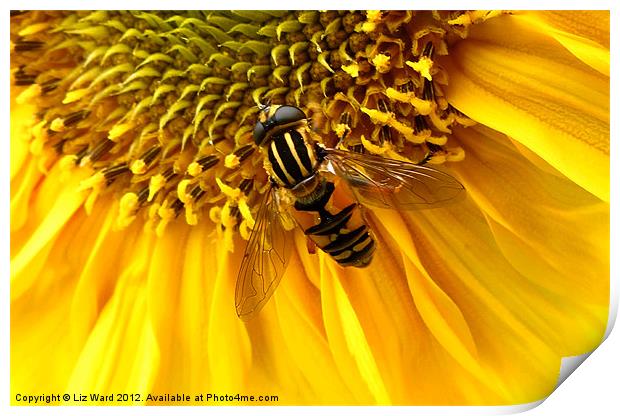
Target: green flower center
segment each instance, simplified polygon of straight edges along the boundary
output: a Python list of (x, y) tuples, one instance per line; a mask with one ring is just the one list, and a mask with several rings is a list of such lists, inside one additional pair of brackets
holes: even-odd
[(24, 89), (17, 100), (35, 102), (38, 108), (31, 149), (70, 170), (75, 165), (91, 167), (94, 175), (83, 183), (83, 189), (91, 189), (88, 208), (99, 194), (112, 193), (120, 199), (119, 226), (125, 226), (142, 214), (161, 233), (168, 222), (183, 214), (189, 225), (208, 217), (230, 232), (238, 228), (245, 238), (253, 223), (254, 208), (268, 184), (260, 153), (251, 139), (259, 105), (285, 103), (303, 108), (326, 145), (333, 145), (345, 135), (344, 145), (351, 150), (407, 159), (417, 163), (439, 163), (463, 159), (463, 150), (448, 141), (453, 123), (468, 125), (472, 122), (449, 105), (441, 91), (448, 78), (434, 62), (434, 56), (447, 54), (451, 37), (464, 37), (471, 22), (489, 16), (483, 13), (343, 11), (121, 12), (33, 12), (11, 16), (11, 65), (14, 84)]

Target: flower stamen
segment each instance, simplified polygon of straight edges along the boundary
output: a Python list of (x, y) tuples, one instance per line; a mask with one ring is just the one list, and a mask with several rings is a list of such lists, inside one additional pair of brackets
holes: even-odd
[[(446, 36), (463, 35), (467, 25), (492, 15), (421, 12), (272, 11), (266, 12), (105, 12), (30, 12), (12, 16), (12, 81), (23, 89), (17, 96), (19, 101), (35, 101), (39, 109), (30, 146), (48, 165), (58, 159), (66, 172), (73, 165), (92, 169), (87, 205), (92, 206), (98, 194), (117, 195), (121, 203), (117, 226), (124, 227), (142, 214), (147, 227), (154, 226), (158, 234), (184, 210), (186, 223), (194, 225), (203, 217), (214, 219), (228, 231), (238, 229), (246, 237), (261, 195), (267, 188), (267, 176), (251, 136), (260, 105), (285, 103), (298, 106), (312, 116), (316, 140), (326, 145), (415, 161), (461, 160), (463, 150), (450, 145), (451, 124), (471, 125), (471, 121), (446, 103), (440, 86), (448, 81), (432, 56), (448, 53)], [(62, 62), (51, 68), (51, 61)]]

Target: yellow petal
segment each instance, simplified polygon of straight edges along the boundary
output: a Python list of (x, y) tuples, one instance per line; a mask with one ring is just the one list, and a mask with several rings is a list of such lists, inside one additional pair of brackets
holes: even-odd
[(519, 13), (518, 17), (542, 32), (551, 36), (559, 42), (578, 58), (603, 74), (609, 76), (610, 16), (609, 10), (542, 10)]
[[(384, 227), (384, 218), (370, 223), (378, 240), (378, 247), (370, 267), (366, 269), (339, 269), (337, 275), (364, 331), (364, 335), (377, 365), (383, 383), (392, 403), (400, 405), (457, 404), (470, 403), (497, 402), (501, 396), (498, 392), (492, 381), (481, 383), (480, 379), (486, 380), (486, 375), (474, 376), (454, 358), (454, 354), (443, 347), (426, 324), (415, 304), (403, 266), (401, 239), (396, 242), (393, 238), (394, 232), (391, 226)], [(365, 399), (364, 403), (369, 403), (369, 399)], [(328, 258), (326, 262), (334, 262)]]
[[(478, 353), (476, 361), (469, 360), (465, 354), (460, 362), (482, 383), (494, 393), (481, 398), (483, 403), (491, 404), (490, 400), (496, 400), (496, 404), (520, 403), (541, 399), (553, 389), (556, 382), (560, 359), (528, 327), (529, 323), (520, 319), (522, 309), (526, 307), (522, 296), (514, 296), (509, 291), (516, 281), (514, 273), (493, 244), (493, 238), (480, 215), (471, 204), (468, 209), (444, 209), (418, 213), (414, 216), (408, 215), (407, 229), (414, 237), (420, 260), (435, 282), (445, 293), (458, 301), (458, 306), (475, 340)], [(468, 249), (476, 246), (476, 250)], [(505, 305), (507, 299), (510, 303)]]
[[(433, 400), (429, 397), (410, 393), (419, 391), (420, 385), (418, 375), (423, 372), (418, 364), (420, 356), (428, 334), (424, 325), (416, 312), (414, 304), (408, 292), (406, 279), (396, 256), (387, 249), (379, 248), (380, 252), (373, 260), (371, 268), (363, 269), (338, 267), (327, 255), (321, 254), (327, 264), (333, 266), (335, 277), (339, 280), (359, 323), (363, 329), (366, 342), (376, 364), (378, 374), (391, 403), (401, 405), (420, 404), (420, 400)], [(372, 404), (369, 397), (359, 404)], [(343, 368), (343, 378), (348, 371)]]
[(446, 91), (447, 98), (459, 110), (480, 123), (507, 134), (526, 146), (582, 187), (604, 200), (609, 200), (609, 79), (580, 62), (555, 40), (530, 29), (527, 24), (511, 16), (503, 16), (489, 21), (473, 29), (470, 37), (452, 47), (449, 58), (442, 62), (449, 74), (449, 85)]
[[(253, 372), (259, 371), (270, 377), (266, 380), (257, 380), (253, 376), (251, 384), (255, 385), (261, 383), (282, 394), (280, 404), (322, 403), (327, 404), (349, 404), (354, 402), (354, 398), (346, 386), (343, 375), (339, 373), (327, 341), (320, 311), (320, 296), (318, 291), (308, 279), (304, 270), (299, 262), (298, 256), (293, 255), (284, 278), (272, 300), (261, 312), (260, 316), (246, 324), (253, 341), (262, 345), (261, 351), (256, 351), (258, 358), (268, 365), (254, 366)], [(300, 234), (292, 234), (299, 243), (306, 238)], [(304, 386), (303, 392), (296, 386)]]
[(11, 193), (10, 208), (11, 220), (10, 224), (12, 232), (18, 230), (24, 226), (28, 218), (30, 199), (35, 188), (35, 184), (39, 181), (43, 174), (39, 171), (36, 160), (29, 158), (20, 169), (19, 174), (15, 178), (11, 180)]
[(373, 398), (375, 404), (387, 405), (391, 403), (381, 376), (378, 370), (376, 362), (355, 312), (332, 268), (338, 267), (330, 259), (324, 265), (321, 281), (321, 292), (323, 296), (323, 310), (328, 338), (337, 359), (337, 363), (340, 368), (348, 367), (350, 371), (349, 375), (353, 377), (350, 384), (358, 392), (363, 392), (367, 389), (369, 396)]
[[(12, 343), (14, 363), (14, 386), (22, 385), (22, 389), (32, 390), (31, 373), (47, 374), (49, 384), (40, 384), (50, 387), (54, 386), (59, 392), (63, 392), (94, 321), (91, 314), (94, 308), (96, 316), (106, 298), (108, 289), (106, 285), (109, 281), (97, 282), (103, 290), (94, 289), (99, 296), (86, 308), (74, 315), (73, 305), (81, 301), (74, 297), (81, 281), (80, 272), (89, 258), (91, 252), (96, 251), (99, 233), (91, 231), (102, 228), (109, 211), (106, 205), (95, 208), (92, 215), (88, 216), (82, 211), (78, 211), (62, 228), (57, 237), (33, 258), (22, 272), (12, 271), (14, 280), (20, 282), (19, 291), (13, 290), (12, 309)], [(106, 279), (116, 279), (112, 267), (108, 268), (113, 261), (108, 260), (100, 270), (100, 274), (111, 273)], [(26, 285), (30, 275), (35, 276), (34, 284)], [(86, 303), (94, 298), (87, 295)], [(88, 294), (87, 290), (78, 294)], [(31, 345), (27, 348), (22, 342)], [(89, 328), (85, 331), (81, 331), (85, 327)], [(22, 380), (29, 377), (30, 381)]]
[(28, 154), (30, 140), (32, 135), (30, 129), (34, 123), (35, 119), (33, 115), (36, 111), (36, 106), (27, 104), (18, 105), (12, 100), (11, 104), (10, 121), (10, 135), (11, 139), (10, 144), (10, 179), (14, 177), (24, 162)]
[[(112, 200), (104, 200), (90, 216), (81, 216), (72, 220), (80, 228), (87, 228), (91, 230), (89, 240), (82, 239), (80, 253), (85, 259), (81, 262), (76, 263), (72, 269), (72, 273), (78, 278), (71, 306), (71, 336), (77, 346), (86, 341), (110, 295), (109, 291), (117, 282), (118, 278), (128, 266), (135, 270), (137, 263), (135, 257), (123, 255), (129, 250), (138, 248), (141, 244), (136, 244), (136, 237), (140, 235), (141, 227), (137, 226), (127, 227), (121, 232), (112, 231), (116, 218), (116, 211)], [(144, 264), (139, 269), (144, 270)]]
[[(158, 391), (169, 391), (180, 384), (182, 375), (175, 371), (183, 358), (175, 353), (179, 348), (178, 331), (178, 319), (180, 300), (180, 290), (181, 282), (179, 278), (173, 279), (169, 276), (179, 276), (182, 270), (184, 249), (187, 243), (189, 229), (178, 221), (171, 221), (167, 226), (161, 236), (156, 237), (151, 233), (144, 235), (144, 240), (151, 243), (139, 246), (135, 254), (136, 267), (144, 267), (147, 278), (146, 290), (149, 304), (154, 306), (149, 309), (148, 316), (159, 346), (162, 358), (159, 369), (160, 373), (170, 375), (166, 377), (158, 377), (156, 383), (153, 388)], [(146, 260), (146, 265), (141, 264)]]
[[(12, 404), (24, 404), (14, 401), (16, 393), (27, 394), (49, 394), (50, 389), (60, 392), (64, 391), (68, 376), (71, 372), (77, 357), (71, 338), (66, 336), (63, 330), (67, 321), (72, 294), (72, 286), (68, 285), (56, 285), (53, 291), (47, 292), (42, 296), (30, 297), (11, 302), (11, 335), (10, 360)], [(33, 374), (39, 374), (37, 383), (32, 383)]]
[(136, 268), (127, 268), (120, 277), (112, 297), (100, 315), (80, 356), (66, 391), (82, 391), (99, 392), (105, 394), (115, 394), (119, 392), (135, 392), (145, 398), (147, 393), (151, 392), (159, 365), (159, 350), (151, 323), (148, 319), (148, 307), (143, 270)]
[[(55, 239), (72, 216), (81, 206), (85, 198), (85, 193), (76, 191), (79, 183), (87, 173), (78, 171), (66, 183), (62, 183), (59, 178), (61, 173), (57, 167), (45, 182), (51, 189), (42, 188), (37, 195), (37, 199), (31, 209), (36, 212), (29, 214), (36, 218), (29, 220), (38, 223), (34, 231), (14, 255), (11, 262), (11, 296), (17, 298), (31, 285), (36, 281), (37, 277), (36, 267), (24, 272), (27, 268), (31, 267), (33, 262), (42, 268), (45, 258), (44, 251), (49, 249), (51, 242)], [(47, 191), (56, 192), (53, 199), (47, 195)]]
[[(322, 322), (311, 319), (320, 309), (320, 298), (318, 292), (305, 277), (303, 271), (298, 262), (293, 260), (289, 266), (290, 271), (281, 284), (275, 300), (278, 308), (279, 331), (284, 334), (283, 341), (294, 361), (290, 364), (295, 368), (298, 368), (309, 382), (306, 388), (314, 393), (315, 403), (335, 405), (351, 404), (354, 398), (346, 386), (343, 376), (338, 372), (328, 344)], [(307, 396), (304, 401), (308, 400)]]
[(489, 129), (470, 128), (456, 130), (468, 157), (455, 167), (471, 198), (449, 207), (406, 214), (405, 226), (398, 226), (381, 219), (400, 247), (408, 246), (406, 234), (413, 238), (420, 263), (436, 283), (457, 305), (472, 334), (478, 352), (477, 361), (489, 380), (500, 380), (506, 390), (497, 392), (501, 403), (528, 402), (542, 398), (554, 389), (561, 357), (588, 352), (599, 343), (604, 331), (608, 313), (608, 237), (606, 233), (605, 204), (561, 176), (543, 171), (523, 158), (505, 136), (501, 147), (496, 143), (497, 137), (488, 134)]
[(392, 230), (393, 237), (401, 248), (405, 270), (414, 302), (419, 313), (432, 335), (445, 350), (449, 354), (478, 380), (509, 402), (512, 398), (500, 377), (484, 370), (480, 363), (480, 358), (469, 325), (460, 308), (450, 296), (431, 277), (419, 258), (410, 233), (407, 233), (408, 226), (397, 212), (382, 210), (376, 214), (387, 230)]
[(209, 352), (208, 359), (212, 383), (221, 392), (238, 390), (247, 383), (251, 386), (251, 380), (245, 380), (252, 361), (252, 347), (244, 323), (237, 317), (234, 305), (235, 276), (238, 269), (239, 255), (233, 256), (228, 252), (224, 244), (218, 244), (214, 251), (217, 256), (217, 267), (209, 316), (209, 323), (207, 347)]
[[(544, 170), (523, 157), (506, 137), (489, 129), (478, 127), (458, 130), (456, 134), (468, 157), (455, 167), (470, 196), (484, 212), (499, 248), (510, 263), (523, 277), (525, 285), (534, 285), (523, 294), (536, 302), (532, 306), (543, 306), (546, 321), (553, 321), (553, 326), (540, 329), (555, 347), (564, 349), (563, 355), (576, 355), (591, 351), (600, 341), (606, 324), (609, 294), (609, 219), (609, 205), (600, 201), (549, 167)], [(542, 310), (529, 318), (533, 323)], [(542, 292), (536, 296), (531, 294), (534, 288)]]
[(199, 394), (199, 386), (209, 380), (207, 355), (208, 327), (209, 316), (208, 311), (213, 298), (213, 288), (214, 282), (212, 265), (216, 263), (215, 250), (215, 242), (211, 235), (213, 231), (212, 227), (192, 227), (184, 250), (184, 258), (180, 291), (179, 314), (185, 318), (180, 320), (176, 329), (178, 340), (176, 348), (179, 353), (179, 359), (175, 365), (182, 365), (189, 370), (182, 374), (177, 382), (181, 385), (191, 394)]

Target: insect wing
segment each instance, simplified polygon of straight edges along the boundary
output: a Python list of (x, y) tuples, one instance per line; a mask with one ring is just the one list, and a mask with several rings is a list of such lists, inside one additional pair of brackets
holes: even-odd
[(287, 232), (282, 223), (277, 201), (272, 188), (266, 191), (260, 206), (254, 226), (247, 244), (236, 284), (235, 298), (236, 310), (239, 317), (245, 320), (251, 318), (266, 304), (278, 285), (286, 268), (290, 255), (292, 246), (291, 240), (286, 238)]
[(460, 182), (450, 175), (432, 167), (405, 162), (373, 155), (369, 155), (335, 149), (326, 149), (326, 158), (332, 165), (337, 175), (345, 179), (352, 189), (360, 203), (376, 207), (405, 210), (440, 207), (459, 199), (465, 195), (464, 188)]

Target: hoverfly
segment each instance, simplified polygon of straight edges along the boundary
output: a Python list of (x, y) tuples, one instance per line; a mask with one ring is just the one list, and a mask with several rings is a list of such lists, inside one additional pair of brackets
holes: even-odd
[[(292, 218), (311, 241), (342, 266), (365, 267), (370, 264), (377, 244), (358, 204), (382, 208), (405, 210), (439, 206), (454, 200), (463, 194), (464, 187), (452, 176), (431, 167), (327, 147), (315, 141), (305, 113), (297, 107), (288, 105), (262, 106), (253, 133), (254, 142), (265, 152), (264, 166), (270, 178), (270, 188), (263, 195), (254, 226), (248, 241), (236, 283), (235, 299), (237, 315), (244, 320), (255, 315), (265, 304), (274, 292), (285, 271), (292, 247), (284, 224)], [(344, 201), (336, 197), (336, 177), (343, 179), (357, 201)], [(283, 196), (293, 205), (291, 210), (282, 209)]]

